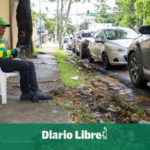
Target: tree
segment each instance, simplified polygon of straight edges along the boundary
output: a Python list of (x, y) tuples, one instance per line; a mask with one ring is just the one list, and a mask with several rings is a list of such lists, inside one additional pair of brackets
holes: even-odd
[(96, 16), (95, 21), (98, 23), (102, 23), (106, 22), (106, 17), (104, 19), (103, 16), (107, 16), (108, 16), (107, 11), (111, 8), (106, 4), (106, 0), (100, 0), (99, 3), (100, 4), (95, 4), (95, 6), (96, 10), (100, 13), (97, 15)]
[(49, 17), (45, 23), (45, 27), (48, 31), (50, 34), (54, 36), (54, 34), (56, 22), (55, 18), (50, 18), (49, 20)]
[(128, 27), (135, 29), (135, 26), (137, 22), (135, 13), (134, 4), (137, 1), (135, 0), (126, 0), (128, 1), (120, 0), (116, 0), (116, 4), (117, 4), (119, 9), (119, 13), (116, 15), (115, 20), (115, 24), (119, 26)]
[(106, 11), (110, 9), (110, 8), (106, 3), (107, 0), (100, 0), (99, 3), (100, 4), (95, 4), (95, 7), (97, 11), (100, 11), (98, 12), (102, 15), (104, 15), (108, 12)]
[[(136, 13), (136, 17), (139, 18), (139, 23), (142, 23), (144, 25), (149, 25), (150, 23), (150, 7), (149, 3), (150, 5), (150, 0), (136, 0), (135, 5)], [(142, 24), (138, 24), (139, 26)]]
[(38, 22), (38, 20), (39, 14), (33, 10), (33, 6), (34, 7), (36, 6), (33, 4), (31, 4), (31, 12), (32, 20), (33, 24), (37, 24)]
[(69, 21), (67, 27), (67, 32), (69, 35), (72, 34), (72, 36), (76, 28), (72, 23), (69, 19)]
[(61, 33), (61, 40), (62, 42), (60, 42), (61, 46), (61, 50), (63, 46), (63, 38), (65, 37), (65, 36), (67, 28), (68, 23), (68, 19), (71, 7), (71, 4), (74, 2), (83, 2), (83, 3), (87, 0), (68, 0), (69, 2), (67, 11), (66, 15), (67, 13), (66, 17), (67, 15), (65, 22), (64, 30), (63, 33), (63, 37)]
[(22, 45), (28, 45), (30, 46), (26, 49), (25, 54), (25, 55), (29, 57), (33, 57), (33, 51), (32, 38), (31, 40), (32, 34), (32, 22), (31, 13), (30, 4), (30, 0), (19, 0), (19, 2), (17, 8), (17, 15), (16, 15), (18, 30), (18, 39), (17, 46)]
[(96, 15), (95, 22), (100, 23), (104, 23), (102, 22), (107, 23), (115, 23), (115, 14), (106, 13), (106, 14), (101, 16), (100, 14)]
[[(63, 39), (65, 36), (67, 29), (68, 23), (68, 19), (71, 7), (71, 4), (74, 2), (84, 2), (87, 0), (60, 0), (61, 4), (60, 16), (60, 20), (59, 24), (60, 28), (59, 43), (59, 49), (62, 49), (63, 45)], [(63, 16), (64, 2), (67, 2), (65, 1), (69, 1), (68, 6), (68, 8), (66, 14), (65, 25), (63, 25)], [(55, 2), (58, 0), (48, 0), (51, 2)]]
[(89, 28), (89, 24), (91, 24), (87, 21), (84, 22), (80, 24), (80, 29), (83, 30), (87, 30)]

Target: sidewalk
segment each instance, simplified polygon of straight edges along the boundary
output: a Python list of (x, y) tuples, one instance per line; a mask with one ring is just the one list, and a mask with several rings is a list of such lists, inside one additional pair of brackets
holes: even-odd
[[(1, 97), (0, 100), (0, 123), (68, 123), (69, 121), (68, 112), (65, 110), (61, 108), (55, 106), (46, 102), (34, 103), (30, 101), (19, 101), (21, 93), (19, 84), (20, 78), (19, 76), (15, 77), (10, 77), (8, 80), (7, 85), (8, 83), (7, 89), (8, 99), (7, 97), (8, 103), (7, 105), (1, 105)], [(34, 59), (30, 59), (30, 61), (33, 61), (35, 65), (36, 69), (37, 78), (39, 85), (40, 91), (41, 89), (44, 93), (53, 95), (62, 91), (63, 90), (63, 86), (61, 83), (59, 72), (57, 67), (57, 63), (54, 56), (53, 57), (50, 53), (53, 51), (53, 46), (50, 48), (43, 48), (40, 52), (45, 52), (49, 53), (49, 54), (39, 55), (38, 54), (38, 58)]]

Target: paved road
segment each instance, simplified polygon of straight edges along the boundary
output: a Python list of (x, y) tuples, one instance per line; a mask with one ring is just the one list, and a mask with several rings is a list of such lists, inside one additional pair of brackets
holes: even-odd
[[(138, 93), (142, 95), (150, 98), (150, 87), (146, 86), (148, 85), (138, 88), (134, 87), (134, 86), (131, 81), (128, 70), (127, 66), (114, 66), (109, 70), (105, 70), (103, 67), (102, 63), (98, 61), (93, 62), (95, 63), (91, 63), (92, 67), (96, 69), (98, 71), (109, 76), (114, 78), (119, 79), (119, 81), (128, 87), (133, 89)], [(89, 63), (88, 60), (84, 60), (88, 63)]]

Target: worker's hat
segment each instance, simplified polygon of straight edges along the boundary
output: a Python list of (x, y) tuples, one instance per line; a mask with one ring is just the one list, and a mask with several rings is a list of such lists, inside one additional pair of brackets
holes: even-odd
[(10, 27), (10, 23), (9, 25), (7, 22), (5, 22), (3, 18), (0, 18), (0, 25), (7, 26), (5, 27)]

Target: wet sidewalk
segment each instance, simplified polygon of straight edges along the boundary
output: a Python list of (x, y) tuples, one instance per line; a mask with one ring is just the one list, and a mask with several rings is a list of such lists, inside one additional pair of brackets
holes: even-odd
[[(7, 82), (8, 86), (7, 85), (8, 104), (6, 105), (1, 105), (1, 97), (0, 100), (0, 123), (68, 123), (69, 121), (68, 112), (65, 110), (61, 108), (55, 106), (51, 104), (47, 101), (47, 102), (34, 103), (30, 101), (19, 101), (21, 93), (19, 83), (20, 79), (19, 75), (15, 77), (10, 77)], [(52, 95), (57, 94), (58, 94), (63, 91), (63, 86), (61, 83), (59, 72), (57, 67), (57, 63), (55, 59), (55, 57), (50, 54), (55, 49), (52, 47), (50, 48), (43, 48), (41, 51), (45, 52), (46, 50), (47, 54), (39, 55), (38, 54), (38, 58), (34, 59), (30, 59), (29, 61), (31, 61), (35, 64), (36, 70), (37, 79), (39, 84), (39, 89), (43, 91), (44, 93)]]

